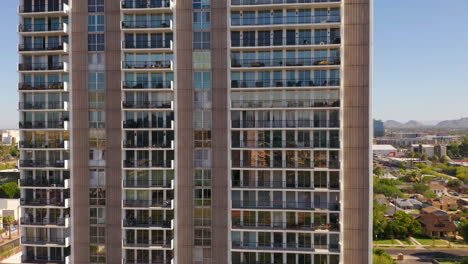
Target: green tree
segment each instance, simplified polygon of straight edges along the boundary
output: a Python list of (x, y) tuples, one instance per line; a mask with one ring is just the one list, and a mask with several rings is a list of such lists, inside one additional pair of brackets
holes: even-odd
[(376, 264), (394, 264), (396, 263), (386, 251), (382, 249), (375, 249), (373, 252), (373, 263)]
[(429, 190), (429, 186), (425, 184), (419, 183), (417, 183), (413, 185), (413, 189), (416, 193), (421, 194), (422, 194)]
[(383, 170), (382, 166), (374, 166), (373, 170), (373, 174), (377, 176), (382, 176), (384, 173), (384, 168)]
[(456, 179), (451, 179), (453, 180), (449, 180), (447, 183), (447, 186), (450, 187), (454, 188), (455, 187), (459, 187), (461, 185), (461, 181)]
[(440, 162), (445, 164), (449, 162), (450, 160), (450, 158), (446, 155), (445, 155), (440, 158)]
[(9, 215), (4, 217), (3, 218), (3, 223), (7, 224), (8, 226), (9, 234), (9, 238), (11, 241), (12, 232), (11, 230), (13, 223), (14, 225), (15, 219), (13, 216)]
[(468, 264), (468, 257), (463, 257), (460, 262), (460, 264)]
[(19, 198), (20, 194), (20, 190), (17, 183), (15, 182), (8, 182), (10, 183), (6, 183), (0, 186), (0, 190), (9, 198), (11, 199), (15, 198)]
[(385, 229), (389, 221), (385, 218), (384, 214), (387, 209), (387, 206), (380, 204), (374, 200), (373, 207), (373, 234), (374, 238), (385, 238)]
[(412, 216), (408, 214), (403, 211), (399, 211), (394, 214), (392, 219), (387, 226), (386, 231), (389, 235), (396, 237), (403, 237), (407, 235), (413, 236), (422, 233), (422, 228), (420, 222), (416, 220)]
[(460, 236), (462, 236), (466, 244), (467, 242), (468, 244), (468, 218), (461, 218), (460, 221), (459, 230)]
[(437, 198), (437, 195), (432, 191), (429, 190), (425, 192), (424, 191), (423, 196), (429, 199), (433, 199)]

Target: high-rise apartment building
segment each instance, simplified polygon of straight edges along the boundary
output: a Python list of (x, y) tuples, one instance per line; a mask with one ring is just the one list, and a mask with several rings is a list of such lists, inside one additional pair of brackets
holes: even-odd
[(273, 264), (371, 264), (370, 209), (371, 127), (371, 20), (372, 0), (20, 0), (19, 46), (21, 158), (21, 223), (23, 263), (193, 264)]

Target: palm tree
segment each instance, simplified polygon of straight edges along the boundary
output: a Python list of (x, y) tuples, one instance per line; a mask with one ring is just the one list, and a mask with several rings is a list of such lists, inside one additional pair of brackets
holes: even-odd
[(13, 216), (9, 215), (4, 217), (3, 218), (4, 223), (8, 224), (9, 236), (10, 241), (11, 239), (12, 233), (11, 228), (13, 223), (14, 225), (15, 219)]

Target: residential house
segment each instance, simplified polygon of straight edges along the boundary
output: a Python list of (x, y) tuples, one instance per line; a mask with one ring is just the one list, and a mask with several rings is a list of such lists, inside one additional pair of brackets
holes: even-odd
[(417, 209), (418, 210), (422, 208), (422, 204), (420, 201), (413, 199), (403, 199), (399, 198), (395, 200), (395, 202), (396, 206), (402, 209), (407, 210)]
[(447, 215), (447, 212), (441, 210), (433, 206), (429, 206), (424, 208), (420, 211), (422, 215), (423, 214), (434, 214), (443, 216)]
[(452, 209), (450, 210), (456, 210), (459, 206), (457, 202), (457, 199), (451, 197), (445, 196), (444, 197), (438, 198), (434, 200), (432, 200), (432, 206), (445, 211)]
[(455, 237), (457, 233), (457, 226), (454, 224), (451, 216), (442, 216), (435, 214), (422, 214), (415, 219), (419, 220), (423, 228), (424, 234), (425, 234), (431, 237)]
[(429, 184), (430, 190), (434, 192), (434, 193), (440, 197), (441, 196), (447, 191), (446, 187), (437, 182), (430, 182)]

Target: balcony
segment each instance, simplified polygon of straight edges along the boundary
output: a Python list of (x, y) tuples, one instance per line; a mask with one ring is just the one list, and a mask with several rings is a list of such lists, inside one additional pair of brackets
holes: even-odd
[(19, 15), (25, 15), (32, 16), (41, 14), (42, 15), (50, 15), (50, 13), (54, 13), (66, 15), (69, 11), (70, 10), (68, 5), (64, 3), (60, 4), (59, 1), (54, 1), (50, 2), (49, 0), (49, 4), (44, 3), (40, 4), (32, 4), (19, 6), (18, 11)]
[(64, 180), (56, 179), (45, 179), (37, 178), (35, 179), (31, 178), (28, 178), (24, 179), (20, 179), (20, 186), (24, 188), (42, 188), (40, 187), (47, 188), (65, 188), (65, 189), (69, 188), (69, 179), (62, 179)]
[(174, 188), (173, 181), (174, 180), (124, 180), (123, 184), (124, 188), (163, 188), (172, 189)]
[(246, 38), (241, 40), (239, 39), (231, 39), (231, 48), (256, 48), (263, 47), (268, 48), (286, 46), (314, 46), (333, 45), (337, 45), (341, 44), (341, 38), (338, 36), (334, 37), (297, 37), (288, 38), (284, 37), (264, 38)]
[(32, 263), (51, 264), (66, 264), (70, 263), (68, 255), (65, 259), (45, 256), (37, 256), (31, 255), (27, 254), (29, 255), (23, 255), (22, 258), (22, 263)]
[(57, 54), (64, 53), (68, 53), (69, 51), (69, 47), (67, 43), (58, 43), (52, 42), (54, 43), (44, 43), (38, 44), (34, 43), (30, 44), (19, 44), (18, 47), (18, 51), (21, 53), (30, 53), (34, 54), (45, 53), (59, 53)]
[(122, 103), (123, 108), (126, 109), (171, 109), (173, 108), (172, 101), (133, 101), (127, 100)]
[(155, 240), (145, 239), (147, 240), (139, 239), (138, 240), (132, 239), (124, 238), (123, 243), (124, 247), (156, 247), (161, 248), (172, 249), (173, 247), (173, 240)]
[(42, 111), (47, 110), (54, 110), (67, 111), (68, 109), (68, 102), (58, 101), (50, 101), (46, 102), (20, 102), (19, 105), (19, 110), (38, 110)]
[(65, 140), (50, 140), (48, 141), (20, 141), (19, 144), (19, 148), (22, 149), (68, 149), (69, 147), (69, 141)]
[(317, 210), (340, 211), (340, 204), (336, 202), (332, 203), (317, 202), (309, 201), (303, 202), (305, 201), (267, 201), (259, 200), (261, 201), (251, 200), (232, 200), (232, 208), (241, 209), (274, 209), (297, 210)]
[(18, 70), (21, 72), (32, 72), (36, 71), (40, 72), (49, 71), (56, 71), (67, 72), (68, 70), (68, 64), (64, 62), (60, 62), (56, 63), (22, 63), (18, 65)]
[(173, 2), (169, 0), (122, 0), (122, 8), (126, 11), (138, 9), (146, 10), (155, 9), (171, 9)]
[(23, 198), (21, 199), (20, 200), (20, 205), (23, 206), (31, 206), (35, 207), (37, 206), (41, 207), (44, 206), (59, 207), (63, 207), (68, 208), (69, 206), (69, 200), (68, 198), (60, 199), (61, 198), (53, 199), (33, 198), (29, 198), (25, 199)]
[(342, 1), (340, 0), (231, 0), (231, 6), (240, 6), (247, 5), (245, 6), (256, 5), (279, 5), (286, 4), (284, 5), (300, 4), (304, 4), (325, 3), (339, 3)]
[(171, 120), (158, 120), (154, 121), (144, 120), (124, 120), (123, 124), (123, 128), (126, 129), (168, 129), (170, 130), (174, 129), (173, 121)]
[(124, 200), (123, 202), (123, 206), (126, 207), (132, 207), (130, 208), (139, 207), (146, 207), (165, 208), (172, 209), (172, 200)]
[(237, 140), (231, 139), (231, 148), (236, 148), (259, 149), (301, 149), (324, 148), (339, 148), (340, 144), (339, 140), (321, 140), (289, 141), (282, 141), (274, 140), (271, 144), (271, 142), (251, 140)]
[(289, 67), (310, 67), (319, 66), (324, 67), (332, 65), (340, 65), (340, 57), (328, 57), (290, 58), (282, 58), (252, 59), (242, 59), (232, 58), (231, 63), (231, 67), (236, 68), (253, 68), (276, 67), (282, 67), (280, 68)]
[(69, 225), (69, 218), (39, 218), (25, 217), (21, 217), (20, 222), (22, 226), (53, 226), (68, 227)]
[(253, 108), (315, 108), (335, 108), (340, 107), (340, 99), (281, 99), (279, 100), (232, 100), (231, 108), (234, 109), (238, 108), (240, 109), (244, 108), (248, 109)]
[(127, 218), (123, 220), (123, 227), (145, 228), (158, 228), (173, 229), (173, 220), (169, 221), (165, 220), (152, 220), (151, 218), (147, 219), (145, 219)]
[(161, 90), (165, 89), (169, 90), (173, 90), (173, 81), (123, 81), (122, 85), (123, 89), (140, 90)]
[(160, 19), (158, 20), (130, 20), (122, 21), (122, 30), (127, 31), (138, 30), (136, 31), (143, 30), (145, 31), (150, 30), (156, 30), (171, 31), (172, 29), (172, 20), (170, 19)]
[(53, 24), (44, 23), (22, 24), (19, 25), (18, 30), (20, 34), (25, 35), (65, 35), (69, 33), (69, 26), (65, 23), (61, 22), (59, 23), (51, 23)]
[(130, 50), (152, 50), (156, 49), (167, 50), (173, 50), (173, 46), (172, 35), (169, 39), (167, 35), (165, 41), (162, 40), (162, 38), (158, 40), (142, 41), (123, 41), (122, 43), (122, 47), (125, 51), (127, 49)]
[(339, 190), (340, 185), (338, 181), (330, 182), (326, 184), (315, 184), (310, 182), (301, 182), (295, 183), (297, 182), (283, 181), (256, 181), (258, 182), (252, 181), (248, 181), (232, 180), (232, 188), (235, 189), (304, 189), (308, 190), (321, 189), (335, 190)]
[(20, 160), (20, 167), (25, 168), (48, 168), (46, 167), (55, 168), (61, 168), (65, 169), (68, 168), (68, 160)]
[(36, 91), (49, 91), (47, 90), (56, 91), (67, 91), (68, 89), (68, 83), (64, 82), (36, 82), (32, 83), (19, 83), (17, 88), (21, 91), (29, 91), (27, 92)]
[(313, 14), (305, 15), (290, 15), (286, 16), (273, 14), (273, 16), (261, 17), (231, 17), (231, 27), (239, 27), (243, 28), (248, 27), (252, 27), (267, 26), (268, 28), (273, 27), (293, 25), (294, 26), (302, 25), (306, 25), (309, 27), (314, 24), (318, 25), (322, 24), (339, 23), (341, 22), (341, 15), (311, 15)]
[(232, 249), (251, 250), (259, 250), (263, 251), (268, 250), (291, 251), (298, 251), (313, 252), (317, 250), (327, 250), (331, 252), (339, 252), (339, 244), (321, 244), (313, 245), (310, 240), (309, 243), (303, 243), (287, 242), (289, 243), (275, 242), (271, 243), (271, 242), (266, 243), (258, 242), (240, 242), (232, 241)]
[(149, 260), (149, 256), (144, 255), (143, 257), (135, 259), (123, 259), (123, 264), (174, 264), (173, 260)]
[(294, 119), (290, 119), (288, 120), (232, 120), (231, 125), (232, 128), (339, 128), (340, 124), (340, 120), (322, 120), (300, 119), (302, 120)]
[(22, 129), (55, 129), (60, 129), (58, 130), (68, 129), (68, 121), (20, 121), (19, 124), (19, 128)]
[(133, 70), (172, 70), (172, 61), (168, 60), (164, 61), (123, 61), (122, 64), (123, 69), (126, 70), (130, 69)]
[(132, 149), (136, 148), (149, 149), (153, 148), (156, 149), (173, 149), (173, 141), (157, 142), (153, 142), (151, 145), (147, 140), (146, 142), (131, 140), (125, 140), (123, 143), (123, 148), (127, 148)]
[(30, 237), (24, 236), (22, 237), (21, 238), (21, 244), (24, 245), (28, 244), (29, 245), (47, 245), (64, 246), (68, 246), (70, 243), (69, 238), (56, 238), (48, 237), (50, 238)]
[(173, 160), (124, 160), (124, 168), (173, 168)]
[(232, 222), (232, 229), (237, 229), (256, 230), (254, 229), (267, 230), (271, 229), (274, 230), (287, 230), (310, 231), (326, 231), (339, 232), (340, 228), (339, 223), (300, 223), (278, 222), (270, 222), (272, 221), (264, 222), (252, 222), (254, 223), (244, 222), (243, 223), (239, 222)]
[(266, 88), (270, 89), (281, 88), (286, 88), (305, 87), (303, 88), (312, 87), (334, 87), (338, 88), (340, 85), (340, 78), (317, 78), (315, 79), (302, 80), (288, 79), (262, 80), (231, 80), (231, 88), (243, 88), (262, 89)]

